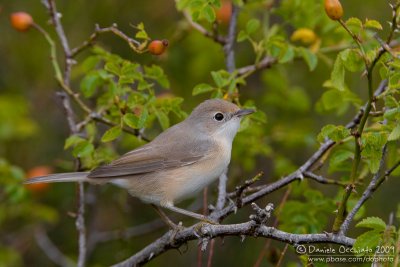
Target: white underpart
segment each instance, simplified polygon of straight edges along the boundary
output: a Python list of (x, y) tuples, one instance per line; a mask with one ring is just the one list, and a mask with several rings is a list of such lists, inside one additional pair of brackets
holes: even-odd
[(202, 168), (201, 172), (194, 168), (186, 169), (192, 171), (188, 171), (187, 176), (185, 180), (190, 180), (190, 182), (186, 182), (181, 188), (177, 195), (176, 199), (180, 200), (192, 196), (205, 187), (216, 180), (226, 169), (230, 162), (231, 157), (232, 143), (235, 136), (240, 126), (240, 118), (234, 117), (227, 122), (216, 132), (211, 137), (219, 144), (221, 152), (219, 158), (210, 164)]

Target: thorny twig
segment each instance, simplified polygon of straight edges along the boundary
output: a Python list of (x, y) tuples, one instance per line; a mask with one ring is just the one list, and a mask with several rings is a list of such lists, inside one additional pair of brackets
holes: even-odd
[(243, 205), (243, 200), (244, 190), (246, 189), (260, 179), (260, 177), (265, 173), (261, 172), (256, 175), (256, 176), (249, 180), (246, 180), (244, 184), (241, 185), (236, 187), (235, 196), (236, 194), (236, 204), (237, 208), (241, 208)]

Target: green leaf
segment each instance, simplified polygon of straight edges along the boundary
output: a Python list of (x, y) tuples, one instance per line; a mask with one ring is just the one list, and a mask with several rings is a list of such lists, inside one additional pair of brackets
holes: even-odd
[(241, 30), (238, 35), (237, 40), (239, 42), (241, 42), (249, 38), (248, 34), (244, 31), (242, 30)]
[[(288, 45), (285, 50), (283, 54), (282, 52), (279, 57), (279, 63), (284, 63), (292, 61), (295, 55), (295, 52), (292, 46)], [(314, 68), (315, 70), (316, 62), (314, 67), (312, 64), (315, 64), (313, 63), (313, 59), (312, 58), (306, 59), (306, 63), (307, 63), (311, 72)], [(312, 65), (309, 65), (310, 64)]]
[(99, 79), (99, 76), (94, 73), (90, 74), (89, 74), (83, 78), (80, 84), (80, 87), (84, 97), (88, 98), (92, 96), (93, 96), (96, 91), (96, 89), (101, 83), (101, 79)]
[(81, 65), (82, 69), (85, 73), (89, 72), (89, 71), (94, 69), (101, 60), (101, 57), (94, 55), (95, 56), (90, 56), (85, 59), (82, 63)]
[(217, 86), (217, 87), (221, 88), (224, 87), (225, 83), (225, 82), (221, 74), (221, 72), (213, 71), (212, 70), (211, 74), (214, 81)]
[(133, 114), (131, 113), (126, 113), (123, 117), (123, 119), (124, 123), (130, 127), (130, 128), (137, 129), (138, 127), (139, 118)]
[(101, 139), (102, 142), (109, 142), (113, 140), (114, 140), (119, 137), (122, 132), (122, 130), (120, 126), (118, 125), (107, 130), (104, 134)]
[(376, 20), (372, 20), (366, 19), (366, 23), (365, 21), (364, 26), (366, 28), (370, 28), (374, 29), (381, 30), (383, 29), (382, 25), (377, 21)]
[(301, 48), (300, 51), (301, 55), (307, 64), (309, 68), (310, 71), (312, 71), (316, 68), (318, 61), (318, 60), (317, 56), (308, 49), (304, 48)]
[(338, 142), (349, 136), (350, 136), (351, 133), (350, 130), (343, 126), (338, 126), (332, 125), (330, 124), (323, 127), (318, 137), (319, 142), (323, 142), (325, 138), (328, 138), (335, 142)]
[(346, 168), (346, 165), (350, 165), (351, 161), (350, 159), (353, 157), (354, 153), (350, 151), (346, 150), (336, 150), (331, 156), (329, 162), (329, 171), (332, 172)]
[(397, 125), (391, 132), (388, 137), (388, 141), (392, 141), (397, 140), (400, 138), (400, 124), (397, 124)]
[(360, 227), (369, 228), (379, 231), (384, 231), (386, 228), (386, 224), (381, 218), (377, 217), (368, 217), (357, 223), (356, 227)]
[(323, 105), (326, 110), (331, 110), (337, 108), (338, 108), (343, 105), (342, 96), (341, 92), (336, 89), (332, 89), (323, 93), (322, 98), (321, 96), (321, 101)]
[(345, 89), (345, 70), (342, 58), (341, 59), (340, 53), (336, 58), (333, 69), (331, 73), (331, 82), (333, 87), (341, 91), (344, 91)]
[(158, 110), (156, 110), (156, 115), (161, 126), (163, 130), (166, 130), (169, 126), (170, 124), (169, 119), (165, 112)]
[(345, 23), (346, 25), (350, 27), (352, 31), (356, 33), (360, 32), (362, 28), (362, 24), (361, 20), (357, 19), (359, 18), (352, 17), (348, 19)]
[(252, 19), (248, 21), (246, 27), (246, 31), (248, 35), (249, 35), (255, 32), (260, 26), (260, 21), (257, 19)]
[(192, 95), (197, 95), (208, 92), (213, 91), (214, 89), (211, 85), (203, 83), (198, 85), (193, 89)]
[(149, 39), (149, 37), (146, 31), (144, 29), (139, 31), (138, 31), (135, 36), (135, 37), (139, 39), (143, 39), (145, 40)]
[(207, 4), (207, 5), (204, 6), (201, 12), (202, 12), (203, 17), (209, 22), (211, 23), (215, 21), (216, 17), (215, 11), (214, 10), (211, 6)]
[(64, 149), (67, 149), (78, 144), (79, 143), (85, 140), (81, 137), (77, 135), (72, 135), (68, 137), (65, 141)]
[(364, 160), (366, 160), (369, 168), (372, 173), (375, 173), (379, 170), (380, 160), (382, 156), (382, 146), (386, 143), (387, 139), (387, 134), (384, 132), (367, 132), (362, 135), (361, 142), (363, 147), (362, 150), (361, 155)]
[(358, 50), (354, 49), (347, 49), (339, 53), (342, 60), (343, 64), (346, 68), (348, 70), (351, 72), (355, 72), (360, 71), (364, 68), (364, 62)]
[(164, 72), (162, 68), (156, 65), (149, 66), (151, 67), (145, 66), (144, 68), (146, 76), (147, 77), (151, 79), (153, 79), (158, 82), (161, 86), (165, 88), (169, 88), (169, 82), (167, 77)]
[(120, 76), (121, 72), (120, 74), (120, 67), (118, 63), (116, 62), (107, 62), (105, 65), (104, 69), (111, 73), (116, 74), (114, 75)]
[(74, 148), (72, 153), (74, 157), (79, 157), (81, 158), (89, 155), (94, 151), (94, 147), (93, 144), (86, 140), (84, 140), (76, 145)]
[(148, 111), (146, 107), (142, 112), (138, 122), (138, 127), (139, 129), (144, 128), (145, 125), (148, 119), (148, 114), (149, 116)]
[[(360, 252), (356, 254), (360, 256), (363, 255), (368, 254), (368, 249), (374, 248), (378, 245), (379, 245), (382, 239), (382, 236), (380, 232), (375, 230), (373, 230), (364, 233), (357, 237), (357, 238), (353, 246), (354, 251), (358, 251)], [(374, 253), (374, 249), (373, 252), (371, 253)]]

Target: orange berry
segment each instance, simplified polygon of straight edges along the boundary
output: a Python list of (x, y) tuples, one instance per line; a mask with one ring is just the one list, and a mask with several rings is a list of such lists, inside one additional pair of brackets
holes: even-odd
[(163, 40), (155, 40), (151, 41), (149, 45), (148, 44), (148, 49), (151, 54), (156, 55), (160, 55), (164, 53), (169, 44), (167, 39), (166, 41), (165, 39)]
[[(48, 166), (36, 166), (28, 171), (26, 175), (27, 180), (28, 179), (40, 176), (44, 176), (52, 173), (52, 168)], [(37, 192), (42, 192), (48, 189), (50, 185), (49, 183), (37, 183), (33, 184), (27, 184), (26, 187), (29, 190), (36, 193)]]
[(341, 4), (339, 0), (325, 0), (324, 3), (325, 10), (328, 17), (332, 19), (333, 20), (338, 20), (342, 18), (343, 14), (343, 9)]
[(220, 8), (215, 10), (216, 14), (216, 19), (219, 23), (224, 24), (229, 24), (232, 12), (232, 2), (229, 0), (224, 0), (222, 1), (221, 2), (221, 6)]
[(30, 14), (29, 14), (25, 12), (15, 12), (10, 15), (10, 21), (13, 28), (19, 31), (23, 32), (29, 30), (33, 23), (33, 19)]

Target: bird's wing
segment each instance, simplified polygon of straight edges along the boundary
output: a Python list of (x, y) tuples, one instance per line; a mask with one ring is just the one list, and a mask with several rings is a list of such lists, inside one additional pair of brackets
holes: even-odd
[(93, 170), (88, 176), (88, 178), (116, 178), (124, 176), (143, 174), (189, 165), (195, 163), (208, 154), (213, 145), (212, 141), (196, 138), (190, 133), (182, 135), (182, 133), (175, 135), (176, 131), (170, 128), (170, 131), (162, 133), (164, 138), (160, 138), (160, 136), (152, 142), (132, 151), (127, 153), (118, 159), (107, 165), (101, 166)]

